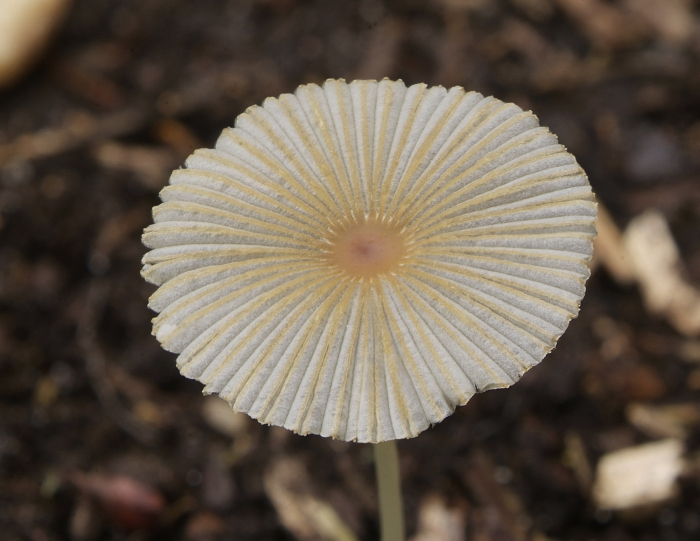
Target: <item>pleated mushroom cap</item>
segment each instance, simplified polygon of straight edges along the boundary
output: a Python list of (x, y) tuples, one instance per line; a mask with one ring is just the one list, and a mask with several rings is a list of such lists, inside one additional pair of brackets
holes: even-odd
[(159, 286), (148, 305), (159, 314), (154, 320), (154, 333), (165, 349), (179, 354), (177, 363), (182, 374), (205, 383), (204, 393), (218, 393), (236, 409), (268, 424), (349, 441), (374, 442), (413, 437), (451, 413), (478, 391), (509, 386), (544, 358), (579, 310), (592, 252), (596, 206), (584, 171), (534, 115), (513, 105), (458, 88), (406, 86), (401, 82), (328, 80), (322, 87), (311, 84), (247, 110), (218, 139), (214, 150), (197, 150), (160, 193), (163, 203), (154, 209), (154, 224), (146, 229), (142, 241), (152, 250), (144, 256), (143, 277)]

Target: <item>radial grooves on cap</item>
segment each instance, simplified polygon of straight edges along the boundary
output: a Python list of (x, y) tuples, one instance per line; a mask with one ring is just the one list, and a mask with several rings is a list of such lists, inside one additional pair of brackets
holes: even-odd
[[(512, 105), (457, 88), (406, 86), (400, 81), (338, 81), (306, 86), (247, 110), (230, 129), (224, 130), (214, 150), (196, 151), (172, 177), (143, 242), (152, 249), (144, 258), (143, 276), (160, 287), (148, 304), (161, 314), (154, 320), (154, 333), (167, 349), (179, 353), (178, 366), (184, 375), (203, 381), (207, 393), (219, 393), (236, 409), (268, 423), (307, 433), (367, 442), (411, 437), (444, 418), (478, 391), (510, 385), (551, 350), (578, 310), (589, 271), (596, 207), (585, 173), (535, 116)], [(356, 277), (337, 266), (329, 255), (339, 234), (364, 222), (394, 229), (405, 242), (405, 253), (392, 269)]]

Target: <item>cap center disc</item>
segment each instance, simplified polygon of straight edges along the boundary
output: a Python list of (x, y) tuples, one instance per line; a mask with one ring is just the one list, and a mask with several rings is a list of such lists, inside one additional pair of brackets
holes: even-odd
[(349, 227), (335, 238), (332, 243), (331, 258), (335, 265), (352, 276), (369, 277), (392, 270), (397, 267), (406, 251), (404, 239), (400, 232), (391, 227), (387, 227), (381, 224), (357, 224)]

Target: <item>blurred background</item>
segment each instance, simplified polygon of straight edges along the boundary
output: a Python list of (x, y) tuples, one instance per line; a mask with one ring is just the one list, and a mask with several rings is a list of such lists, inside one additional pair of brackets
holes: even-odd
[(173, 355), (162, 351), (151, 334), (147, 298), (155, 289), (140, 279), (141, 233), (169, 175), (197, 147), (213, 145), (220, 131), (248, 107), (305, 83), (320, 83), (327, 78), (402, 78), (407, 84), (458, 85), (531, 109), (581, 162), (602, 205), (594, 269), (581, 310), (553, 353), (511, 389), (484, 392), (435, 428), (399, 445), (409, 534), (416, 541), (566, 541), (691, 540), (700, 538), (700, 57), (700, 5), (692, 0), (309, 0), (1, 0), (0, 5), (0, 535), (3, 541), (372, 540), (379, 537), (371, 448), (260, 426), (216, 398), (201, 396), (201, 385), (178, 376)]

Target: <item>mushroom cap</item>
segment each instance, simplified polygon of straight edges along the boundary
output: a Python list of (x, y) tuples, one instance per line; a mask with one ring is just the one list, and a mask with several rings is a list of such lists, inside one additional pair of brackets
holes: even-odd
[(327, 80), (321, 88), (313, 83), (249, 109), (220, 135), (214, 150), (198, 150), (186, 160), (186, 168), (174, 172), (142, 240), (152, 250), (144, 256), (142, 276), (159, 287), (148, 303), (158, 313), (152, 330), (165, 349), (179, 354), (177, 364), (182, 374), (205, 384), (204, 393), (217, 393), (234, 407), (265, 423), (349, 441), (375, 442), (412, 437), (446, 417), (478, 391), (510, 386), (549, 352), (578, 310), (588, 276), (597, 207), (587, 177), (576, 161), (532, 113), (479, 93), (385, 80), (380, 82)]

